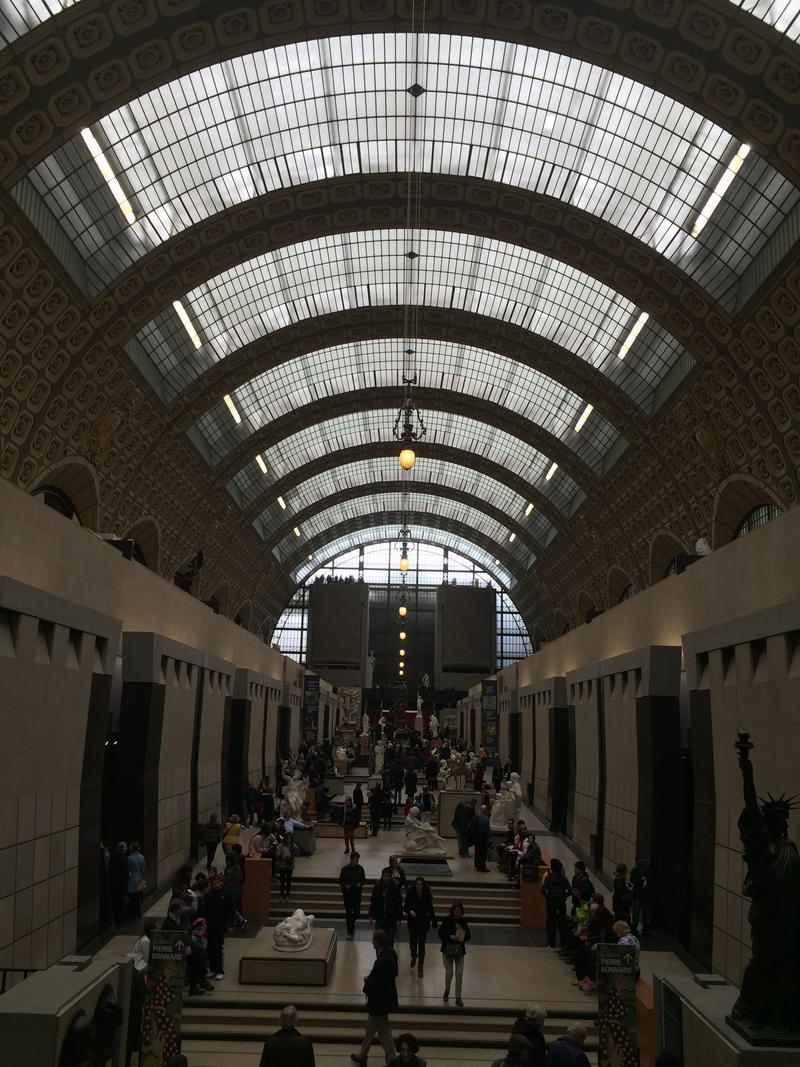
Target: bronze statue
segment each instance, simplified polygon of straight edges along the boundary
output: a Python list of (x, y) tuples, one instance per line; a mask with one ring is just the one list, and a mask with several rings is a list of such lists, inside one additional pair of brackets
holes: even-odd
[(732, 1011), (730, 1021), (756, 1044), (788, 1044), (800, 1036), (800, 854), (795, 844), (788, 839), (788, 819), (794, 798), (767, 796), (766, 800), (757, 797), (749, 754), (753, 747), (747, 732), (739, 731), (736, 746), (742, 776), (745, 806), (738, 821), (747, 873), (742, 893), (750, 899), (749, 919), (751, 928), (752, 957), (744, 971), (740, 993)]

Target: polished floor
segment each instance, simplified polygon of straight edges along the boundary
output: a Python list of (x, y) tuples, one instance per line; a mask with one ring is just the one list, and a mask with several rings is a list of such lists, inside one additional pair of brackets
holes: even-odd
[[(541, 947), (541, 934), (517, 926), (475, 923), (465, 965), (463, 993), (465, 1014), (497, 1009), (521, 1009), (538, 1002), (551, 1013), (578, 1018), (596, 1008), (596, 999), (574, 987), (572, 974), (558, 956)], [(369, 923), (362, 919), (355, 941), (345, 941), (343, 923), (321, 920), (318, 925), (335, 927), (340, 936), (332, 977), (327, 987), (241, 986), (238, 981), (239, 959), (249, 950), (258, 927), (254, 924), (226, 939), (226, 974), (204, 1003), (229, 998), (243, 1004), (256, 1004), (267, 997), (277, 1030), (279, 1003), (315, 1005), (363, 1006), (362, 983), (374, 960)], [(396, 945), (400, 961), (398, 988), (401, 1005), (408, 1008), (441, 1009), (444, 975), (442, 959), (435, 936), (429, 947), (424, 977), (420, 980), (410, 968), (407, 932), (402, 930)], [(260, 1047), (252, 1041), (227, 1040), (221, 1033), (220, 1040), (186, 1041), (183, 1046), (191, 1067), (258, 1067)], [(297, 859), (295, 878), (336, 878), (344, 859), (342, 842), (336, 838), (318, 839), (315, 854)], [(357, 842), (367, 878), (376, 878), (392, 852), (400, 850), (404, 837), (400, 828)], [(490, 1063), (494, 1057), (485, 1048), (448, 1050), (437, 1047), (420, 1051), (431, 1067), (452, 1067), (456, 1062), (468, 1065)], [(454, 881), (483, 885), (504, 883), (504, 877), (491, 863), (488, 874), (476, 873), (470, 860), (457, 857), (450, 861)], [(536, 829), (542, 849), (570, 864), (574, 857), (563, 842), (547, 834), (531, 811), (527, 810), (528, 825)], [(683, 970), (683, 966), (672, 953), (642, 952), (642, 976), (646, 981), (654, 970)], [(317, 1065), (349, 1064), (349, 1045), (321, 1043), (315, 1046)], [(114, 937), (100, 953), (105, 956), (129, 952), (137, 934), (125, 932)], [(437, 886), (436, 908), (444, 914), (452, 902), (446, 886)], [(165, 915), (168, 899), (165, 895), (150, 908), (148, 914)], [(292, 903), (303, 908), (302, 880), (293, 891)], [(377, 1046), (372, 1059), (376, 1064), (381, 1058)], [(399, 1015), (395, 1035), (404, 1029)], [(458, 1027), (457, 1015), (450, 1024)]]

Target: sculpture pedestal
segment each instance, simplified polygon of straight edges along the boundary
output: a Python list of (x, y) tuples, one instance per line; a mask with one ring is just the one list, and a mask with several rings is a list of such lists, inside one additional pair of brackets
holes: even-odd
[(272, 860), (247, 857), (245, 861), (245, 881), (242, 887), (242, 915), (250, 921), (262, 921), (269, 917), (272, 873)]
[(239, 984), (327, 986), (331, 969), (336, 957), (337, 937), (335, 930), (327, 928), (314, 929), (309, 947), (299, 952), (291, 952), (275, 949), (272, 942), (273, 928), (264, 929), (257, 934), (249, 953), (241, 958), (239, 970)]
[(530, 880), (533, 873), (532, 869), (523, 865), (521, 874), (520, 889), (520, 925), (525, 928), (543, 930), (546, 926), (546, 904), (545, 899), (541, 892), (541, 882), (549, 870), (547, 866), (538, 867), (538, 880)]
[(731, 984), (704, 987), (698, 984), (691, 975), (666, 973), (654, 975), (655, 1024), (656, 1032), (655, 1052), (661, 1051), (669, 1037), (677, 1032), (675, 1015), (679, 1013), (683, 1047), (682, 1060), (684, 1067), (791, 1067), (800, 1062), (800, 1048), (755, 1046), (725, 1021), (738, 995), (738, 989)]

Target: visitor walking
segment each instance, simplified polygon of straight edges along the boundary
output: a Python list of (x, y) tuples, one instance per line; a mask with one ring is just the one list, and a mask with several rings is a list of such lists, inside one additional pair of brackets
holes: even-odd
[(347, 930), (347, 940), (354, 940), (355, 925), (360, 916), (362, 890), (366, 880), (364, 868), (360, 864), (360, 854), (354, 851), (350, 853), (348, 863), (340, 870), (339, 883), (343, 899)]
[(373, 934), (372, 943), (376, 958), (371, 973), (364, 979), (363, 990), (366, 998), (368, 1017), (364, 1037), (359, 1052), (351, 1054), (351, 1061), (365, 1066), (373, 1037), (377, 1034), (384, 1051), (385, 1059), (387, 1064), (394, 1058), (395, 1050), (388, 1014), (398, 1008), (398, 999), (396, 981), (398, 970), (398, 962), (396, 952), (390, 947), (386, 931), (377, 928)]
[(457, 1006), (464, 1007), (461, 995), (466, 942), (471, 941), (471, 933), (464, 912), (464, 907), (460, 901), (455, 901), (451, 907), (448, 916), (439, 924), (439, 935), (445, 970), (445, 990), (443, 996), (443, 1001), (449, 1001), (452, 978), (455, 971), (455, 993)]
[(376, 930), (381, 930), (386, 934), (388, 947), (393, 948), (398, 923), (402, 917), (402, 898), (400, 888), (393, 879), (391, 869), (387, 867), (382, 870), (380, 880), (374, 884), (371, 895), (368, 917), (374, 922)]
[(280, 899), (289, 899), (291, 894), (292, 879), (295, 863), (295, 858), (299, 851), (298, 846), (293, 843), (293, 833), (287, 833), (277, 846), (276, 853), (276, 868), (279, 875), (280, 885)]
[(341, 818), (341, 823), (343, 830), (344, 846), (344, 852), (347, 853), (355, 850), (354, 837), (354, 833), (359, 821), (358, 812), (353, 802), (352, 797), (348, 795), (345, 799), (345, 803)]
[(225, 827), (222, 839), (223, 851), (227, 857), (233, 844), (238, 843), (241, 831), (241, 822), (240, 818), (236, 813), (229, 816)]
[(133, 918), (140, 918), (142, 913), (141, 909), (143, 894), (146, 889), (146, 867), (145, 860), (138, 842), (132, 841), (129, 848), (127, 860), (128, 883), (127, 887), (129, 916)]
[(564, 873), (563, 866), (560, 860), (553, 858), (550, 862), (549, 870), (542, 881), (541, 892), (545, 899), (546, 909), (546, 930), (547, 948), (554, 949), (556, 944), (556, 934), (562, 932), (562, 925), (566, 919), (566, 905), (571, 893), (571, 887), (569, 881)]
[(615, 919), (631, 923), (632, 895), (632, 886), (628, 879), (628, 867), (621, 863), (616, 866), (612, 884), (612, 909)]
[(405, 896), (404, 909), (408, 926), (411, 955), (410, 964), (412, 971), (417, 964), (419, 978), (423, 978), (427, 933), (430, 928), (436, 929), (438, 924), (435, 912), (431, 891), (424, 878), (419, 875)]
[(128, 872), (127, 857), (128, 849), (125, 841), (120, 841), (110, 856), (108, 871), (109, 888), (112, 904), (115, 927), (119, 927), (127, 921), (128, 915)]
[(487, 805), (482, 805), (472, 821), (472, 829), (474, 844), (474, 870), (481, 872), (487, 872), (486, 861), (490, 839), (490, 822)]
[(206, 863), (206, 870), (209, 871), (214, 863), (214, 858), (222, 837), (222, 828), (220, 823), (216, 814), (212, 813), (206, 823), (202, 826), (200, 834), (200, 842), (206, 849), (207, 862)]
[(225, 888), (223, 874), (216, 874), (212, 879), (203, 899), (203, 914), (207, 927), (209, 968), (217, 980), (224, 978), (224, 944), (226, 933), (233, 920), (233, 904), (231, 896)]
[(643, 936), (647, 934), (649, 929), (653, 895), (652, 874), (643, 856), (636, 856), (634, 867), (630, 870), (630, 880), (632, 887), (632, 918), (631, 925), (634, 933), (638, 935), (641, 922), (641, 932)]
[(382, 814), (384, 799), (383, 786), (377, 785), (370, 791), (368, 803), (370, 815), (370, 831), (372, 836), (378, 836), (381, 823)]

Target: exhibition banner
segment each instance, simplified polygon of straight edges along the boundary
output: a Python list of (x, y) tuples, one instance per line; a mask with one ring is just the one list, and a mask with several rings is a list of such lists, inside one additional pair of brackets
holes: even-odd
[(601, 944), (597, 945), (597, 982), (599, 1017), (598, 1031), (599, 1037), (599, 1067), (638, 1067), (639, 1059), (636, 1018), (636, 997), (635, 993), (638, 967), (638, 952), (634, 946)]
[(320, 678), (315, 675), (305, 674), (303, 687), (304, 691), (303, 714), (303, 738), (308, 746), (316, 744), (318, 736), (318, 722), (320, 699)]
[(150, 956), (147, 970), (145, 998), (142, 1010), (140, 1067), (165, 1067), (172, 1056), (180, 1053), (180, 1032), (187, 949), (192, 946), (189, 931), (155, 930), (150, 934)]
[(492, 680), (484, 680), (482, 684), (481, 699), (481, 742), (488, 755), (492, 756), (497, 754), (498, 748), (498, 721), (497, 698), (497, 682)]

